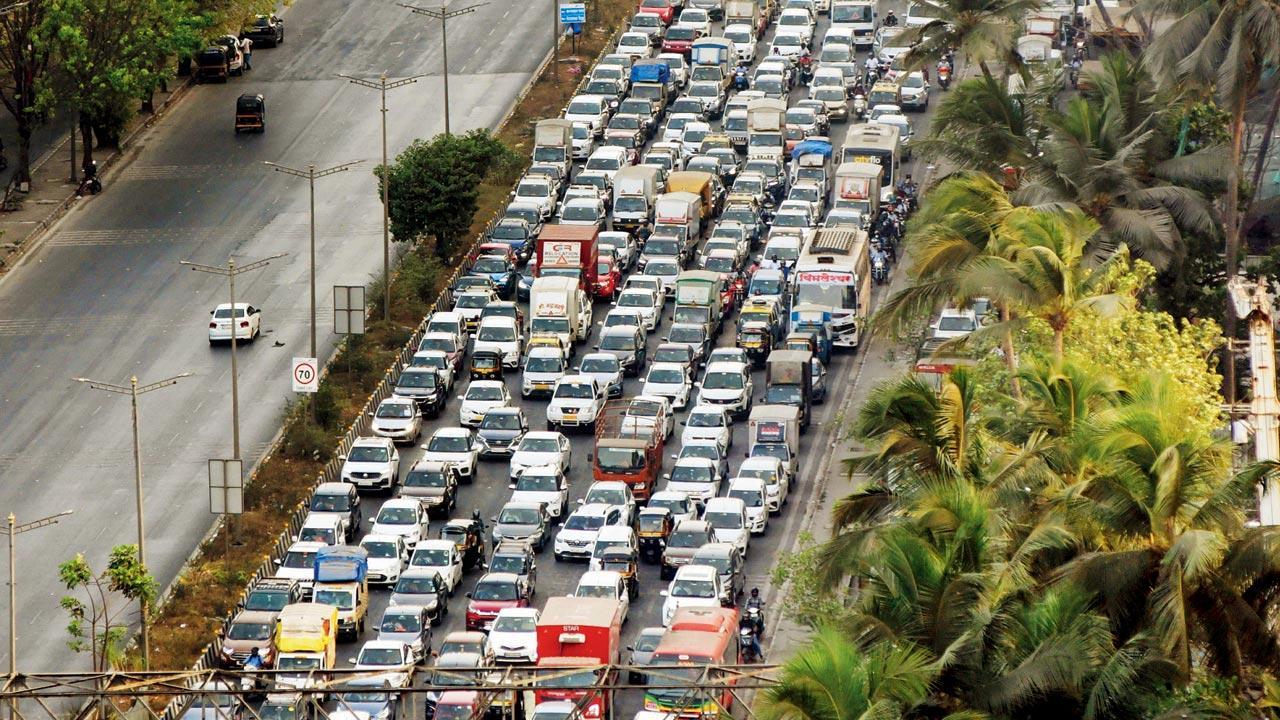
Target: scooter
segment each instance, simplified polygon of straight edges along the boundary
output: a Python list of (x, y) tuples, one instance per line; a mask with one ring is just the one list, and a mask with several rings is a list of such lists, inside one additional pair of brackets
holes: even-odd
[(758, 641), (754, 632), (750, 627), (744, 625), (739, 631), (739, 654), (741, 664), (756, 664), (762, 662), (762, 655), (758, 650)]
[(867, 111), (867, 103), (865, 95), (860, 93), (853, 96), (852, 104), (852, 108), (856, 118), (860, 121), (865, 118)]
[(735, 71), (733, 81), (733, 86), (735, 90), (745, 90), (749, 89), (750, 82), (746, 67), (740, 66)]
[(887, 282), (889, 274), (887, 263), (883, 254), (877, 253), (872, 260), (872, 275), (873, 281), (877, 284), (883, 284)]
[(944, 91), (949, 89), (951, 70), (951, 66), (946, 63), (940, 63), (937, 67), (938, 80), (939, 84)]

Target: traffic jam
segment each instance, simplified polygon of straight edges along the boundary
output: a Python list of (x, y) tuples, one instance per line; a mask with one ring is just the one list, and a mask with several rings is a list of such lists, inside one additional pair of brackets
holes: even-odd
[[(739, 702), (728, 690), (700, 690), (706, 667), (764, 662), (769, 577), (778, 555), (791, 549), (814, 488), (820, 458), (833, 444), (835, 400), (848, 391), (875, 283), (884, 282), (916, 190), (905, 170), (911, 130), (903, 108), (925, 109), (929, 100), (906, 92), (920, 74), (902, 72), (893, 39), (899, 30), (867, 0), (642, 0), (629, 27), (586, 76), (561, 117), (536, 123), (531, 167), (451, 288), (452, 309), (431, 314), (413, 360), (371, 415), (371, 431), (346, 453), (340, 481), (320, 484), (309, 501), (310, 514), (271, 578), (257, 581), (217, 641), (224, 668), (268, 671), (247, 681), (264, 699), (255, 712), (269, 720), (325, 715), (350, 720), (434, 717), (632, 718), (717, 717)], [(341, 678), (343, 693), (322, 693), (327, 672), (341, 667), (365, 672)], [(205, 718), (209, 703), (238, 703), (231, 694), (202, 696), (189, 711)], [(491, 686), (519, 678), (527, 692), (496, 691)]]

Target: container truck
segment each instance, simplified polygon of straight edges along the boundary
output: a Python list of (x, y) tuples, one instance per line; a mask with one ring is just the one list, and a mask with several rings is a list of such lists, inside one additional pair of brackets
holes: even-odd
[(655, 226), (671, 226), (683, 228), (686, 239), (686, 250), (690, 251), (696, 246), (698, 238), (702, 235), (702, 197), (689, 192), (669, 192), (658, 196), (655, 202)]
[(553, 164), (563, 169), (563, 173), (566, 177), (571, 169), (573, 148), (572, 141), (572, 124), (568, 119), (543, 119), (535, 124), (533, 157), (533, 163)]
[(794, 478), (798, 468), (799, 439), (801, 430), (800, 425), (799, 409), (792, 405), (776, 405), (762, 404), (754, 406), (749, 416), (748, 427), (748, 447), (747, 456), (765, 456), (778, 457)]
[(536, 254), (536, 277), (558, 276), (574, 278), (583, 292), (589, 292), (595, 287), (598, 269), (597, 265), (599, 228), (594, 225), (577, 225), (551, 224), (543, 228), (538, 238)]
[(559, 339), (562, 350), (568, 355), (572, 353), (572, 346), (585, 338), (590, 329), (591, 319), (590, 305), (584, 293), (572, 277), (538, 277), (530, 289), (530, 309), (528, 334), (531, 338), (541, 335), (554, 335)]
[(808, 427), (810, 419), (810, 405), (812, 376), (811, 353), (807, 351), (780, 349), (772, 352), (766, 360), (766, 391), (764, 400), (766, 404), (776, 404), (793, 405), (799, 409), (801, 428)]
[(747, 108), (748, 118), (748, 158), (767, 158), (784, 159), (785, 143), (783, 136), (786, 106), (785, 101), (769, 98), (760, 98), (750, 101)]
[(651, 219), (653, 212), (653, 205), (658, 195), (660, 172), (656, 167), (644, 165), (623, 167), (615, 175), (613, 181), (613, 229), (633, 231), (643, 223)]

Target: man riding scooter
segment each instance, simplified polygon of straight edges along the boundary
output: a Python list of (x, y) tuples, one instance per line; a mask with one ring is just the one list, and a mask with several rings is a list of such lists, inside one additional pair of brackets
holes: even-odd
[(810, 52), (806, 49), (801, 51), (798, 61), (799, 71), (799, 79), (801, 84), (806, 86), (812, 81), (814, 72)]

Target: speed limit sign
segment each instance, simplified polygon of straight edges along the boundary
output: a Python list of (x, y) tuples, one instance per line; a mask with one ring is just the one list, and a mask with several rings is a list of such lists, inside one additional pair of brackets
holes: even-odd
[(293, 391), (313, 393), (318, 391), (319, 374), (316, 358), (296, 357), (293, 358), (291, 375)]

